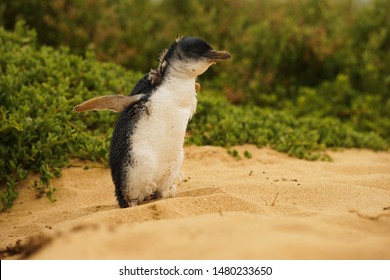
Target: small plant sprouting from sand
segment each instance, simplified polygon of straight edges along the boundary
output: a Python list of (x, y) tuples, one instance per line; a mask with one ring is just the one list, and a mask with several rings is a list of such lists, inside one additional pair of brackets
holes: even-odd
[[(233, 157), (237, 159), (241, 159), (242, 158), (239, 152), (235, 149), (231, 150), (232, 149), (227, 149), (227, 153)], [(246, 149), (243, 153), (243, 155), (244, 157), (249, 159), (252, 158), (252, 154), (248, 151)]]

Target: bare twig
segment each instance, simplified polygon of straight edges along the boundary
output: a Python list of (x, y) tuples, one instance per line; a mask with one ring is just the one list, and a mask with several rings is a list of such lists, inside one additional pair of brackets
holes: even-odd
[(275, 203), (279, 194), (279, 192), (277, 192), (271, 204), (271, 206), (275, 206)]
[(390, 213), (381, 213), (377, 215), (373, 216), (366, 215), (361, 213), (356, 210), (349, 210), (350, 213), (354, 213), (358, 215), (357, 216), (364, 219), (373, 220), (377, 220), (382, 217), (390, 217)]
[(266, 200), (262, 197), (260, 195), (261, 200), (265, 203), (266, 206), (268, 206), (268, 204)]

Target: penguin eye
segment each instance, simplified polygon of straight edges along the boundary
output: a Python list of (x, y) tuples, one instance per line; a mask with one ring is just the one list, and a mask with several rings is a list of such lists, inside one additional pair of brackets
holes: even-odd
[(196, 57), (200, 56), (200, 54), (194, 50), (189, 50), (188, 53), (191, 57), (192, 56)]
[(197, 51), (190, 49), (186, 49), (188, 50), (183, 50), (184, 58), (180, 53), (179, 51), (178, 55), (180, 60), (182, 60), (188, 58), (196, 58), (194, 59), (201, 57), (201, 56)]
[(207, 53), (208, 51), (212, 49), (210, 45), (202, 39), (190, 37), (188, 37), (182, 40), (181, 44), (182, 50), (190, 57), (200, 57)]

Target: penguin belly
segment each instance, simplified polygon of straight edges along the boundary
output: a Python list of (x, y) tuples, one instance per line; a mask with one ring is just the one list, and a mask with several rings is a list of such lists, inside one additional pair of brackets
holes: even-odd
[(184, 154), (183, 148), (186, 129), (190, 118), (196, 105), (196, 100), (195, 91), (177, 96), (170, 89), (161, 88), (158, 92), (154, 93), (145, 104), (145, 109), (142, 115), (139, 119), (130, 138), (131, 147), (130, 152), (130, 156), (132, 159), (132, 164), (127, 167), (126, 174), (126, 187), (122, 191), (123, 195), (129, 204), (136, 204), (139, 202), (153, 198), (174, 196), (176, 192), (176, 188), (174, 184), (175, 179), (179, 176), (180, 169), (183, 162)]

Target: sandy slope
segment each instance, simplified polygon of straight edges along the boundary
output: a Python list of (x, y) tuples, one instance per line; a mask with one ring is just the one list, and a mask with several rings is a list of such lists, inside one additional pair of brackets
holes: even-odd
[(390, 259), (390, 153), (361, 150), (349, 150), (342, 152), (330, 152), (334, 162), (311, 162), (289, 157), (268, 149), (258, 149), (252, 146), (236, 147), (242, 153), (248, 149), (253, 158), (237, 160), (227, 154), (225, 149), (214, 147), (185, 147), (186, 156), (183, 170), (187, 180), (180, 185), (177, 197), (152, 202), (133, 208), (119, 209), (115, 200), (109, 170), (102, 168), (83, 169), (74, 167), (63, 171), (63, 176), (55, 181), (57, 202), (53, 204), (46, 199), (36, 200), (27, 182), (20, 190), (20, 196), (13, 209), (0, 214), (0, 250), (8, 246), (21, 253), (11, 256), (11, 250), (2, 253), (2, 258), (65, 259)]

